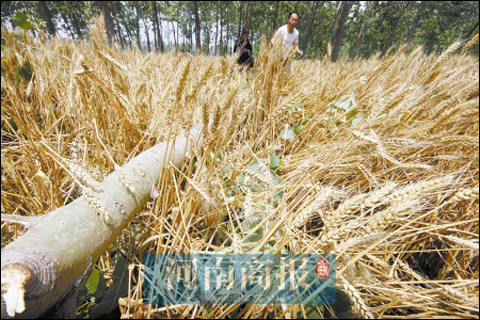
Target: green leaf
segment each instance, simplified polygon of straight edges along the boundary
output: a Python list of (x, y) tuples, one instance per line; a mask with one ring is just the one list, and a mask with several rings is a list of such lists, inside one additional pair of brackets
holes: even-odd
[(301, 123), (297, 123), (293, 126), (293, 130), (296, 135), (299, 135), (301, 132), (302, 127)]
[(304, 308), (307, 318), (308, 319), (323, 319), (319, 313), (318, 312), (316, 306), (305, 305)]
[(14, 36), (18, 39), (16, 40), (23, 40), (23, 34), (24, 30), (20, 27), (17, 26), (14, 30), (13, 32)]
[(279, 169), (281, 165), (281, 161), (278, 156), (274, 153), (270, 158), (270, 168), (273, 170), (277, 170)]
[(115, 265), (115, 269), (112, 276), (113, 283), (107, 290), (100, 303), (96, 307), (91, 310), (90, 317), (93, 318), (97, 318), (104, 314), (108, 314), (118, 306), (118, 299), (123, 296), (123, 297), (128, 295), (128, 279), (127, 264), (125, 260), (122, 256), (118, 256), (118, 258)]
[(31, 81), (33, 74), (32, 66), (29, 60), (24, 60), (21, 68), (20, 73), (27, 81)]
[[(256, 233), (255, 233), (252, 235), (247, 239), (243, 239), (243, 243), (245, 244), (250, 243), (257, 243), (263, 240), (263, 236), (261, 233), (261, 229), (263, 228), (259, 228)], [(255, 224), (249, 225), (249, 228), (245, 228), (245, 230), (253, 230), (253, 229), (261, 220), (260, 218), (259, 221)], [(252, 221), (251, 223), (253, 223)]]
[(20, 73), (17, 67), (14, 68), (15, 84), (17, 85), (19, 84), (20, 78)]
[(359, 113), (358, 109), (355, 109), (353, 110), (347, 114), (347, 119), (350, 120), (354, 118)]
[(238, 175), (236, 179), (236, 183), (237, 185), (241, 185), (244, 184), (245, 180), (245, 175), (246, 174), (242, 173)]
[(99, 278), (98, 284), (96, 290), (93, 295), (94, 296), (96, 300), (100, 300), (105, 294), (107, 287), (107, 283), (104, 277), (103, 278), (103, 274), (101, 274)]
[(96, 292), (98, 286), (99, 280), (99, 279), (101, 276), (101, 272), (98, 270), (94, 268), (90, 276), (85, 284), (86, 289), (88, 290), (88, 293), (92, 293)]
[(16, 12), (15, 17), (13, 17), (13, 24), (17, 27), (19, 27), (24, 30), (29, 30), (34, 29), (34, 25), (29, 21), (27, 16), (25, 13), (18, 11), (20, 12)]
[(139, 240), (142, 234), (143, 230), (143, 229), (141, 225), (132, 223), (130, 226), (131, 231), (131, 235), (136, 239), (134, 240)]
[(258, 161), (256, 159), (255, 161), (250, 164), (249, 164), (247, 168), (250, 170), (255, 171), (259, 168), (260, 165)]

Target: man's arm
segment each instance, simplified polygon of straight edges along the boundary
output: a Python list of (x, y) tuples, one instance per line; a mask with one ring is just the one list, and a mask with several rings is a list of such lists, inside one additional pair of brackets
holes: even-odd
[(273, 47), (274, 43), (275, 35), (271, 38), (271, 43)]
[(294, 44), (296, 53), (300, 55), (301, 56), (303, 55), (303, 51), (299, 49), (299, 45), (300, 44), (296, 43)]

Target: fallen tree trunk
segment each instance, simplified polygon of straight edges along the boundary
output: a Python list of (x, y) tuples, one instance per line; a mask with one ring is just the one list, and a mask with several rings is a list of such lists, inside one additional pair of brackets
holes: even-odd
[(75, 317), (75, 304), (78, 291), (88, 277), (92, 267), (101, 255), (147, 202), (153, 186), (157, 181), (162, 169), (172, 163), (178, 167), (186, 156), (190, 154), (192, 147), (200, 145), (203, 139), (201, 124), (191, 129), (187, 137), (177, 138), (173, 141), (160, 143), (142, 153), (111, 174), (100, 184), (101, 190), (88, 193), (69, 204), (35, 220), (26, 233), (2, 249), (1, 257), (2, 317), (36, 318), (53, 309), (56, 317)]

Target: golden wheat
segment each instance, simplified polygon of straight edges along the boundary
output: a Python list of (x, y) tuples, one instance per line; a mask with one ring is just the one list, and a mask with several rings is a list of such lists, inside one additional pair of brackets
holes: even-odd
[[(293, 61), (291, 74), (285, 75), (280, 57), (263, 42), (253, 71), (240, 72), (234, 58), (159, 52), (144, 54), (136, 48), (120, 50), (117, 44), (109, 47), (101, 21), (92, 26), (89, 42), (52, 39), (45, 43), (28, 35), (24, 44), (2, 28), (10, 53), (2, 58), (2, 214), (43, 215), (78, 197), (76, 183), (84, 186), (84, 196), (100, 220), (110, 224), (121, 217), (117, 211), (104, 205), (97, 180), (116, 170), (124, 186), (135, 195), (135, 180), (119, 166), (157, 143), (170, 140), (196, 123), (203, 123), (204, 142), (201, 150), (179, 172), (167, 167), (159, 177), (148, 206), (143, 207), (133, 222), (142, 229), (140, 238), (124, 245), (126, 251), (148, 253), (253, 252), (337, 253), (338, 271), (347, 268), (337, 278), (362, 317), (449, 317), (478, 318), (478, 289), (471, 284), (478, 280), (478, 236), (478, 107), (479, 59), (457, 51), (464, 42), (457, 42), (440, 55), (426, 55), (420, 46), (408, 54), (404, 45), (394, 54), (347, 61)], [(237, 308), (239, 318), (254, 315), (278, 317), (286, 311), (279, 305), (265, 308), (206, 306), (150, 309), (141, 302), (143, 277), (132, 271), (129, 306), (121, 306), (122, 317), (210, 317), (229, 316)], [(12, 241), (18, 233), (14, 225), (2, 224), (2, 244)], [(33, 81), (17, 75), (26, 59), (33, 65)], [(107, 254), (98, 263), (103, 272), (110, 276), (113, 259)], [(343, 96), (354, 97), (356, 103), (343, 109), (334, 107)], [(248, 242), (249, 222), (262, 236), (260, 241)], [(274, 154), (280, 159), (275, 170), (267, 165)], [(132, 253), (135, 268), (142, 268), (141, 257)], [(478, 40), (478, 35), (465, 46), (466, 51)], [(287, 312), (293, 317), (301, 317), (300, 310)], [(251, 164), (257, 159), (260, 167), (253, 171)], [(282, 129), (291, 129), (287, 140)], [(357, 115), (364, 116), (360, 121), (353, 121)]]

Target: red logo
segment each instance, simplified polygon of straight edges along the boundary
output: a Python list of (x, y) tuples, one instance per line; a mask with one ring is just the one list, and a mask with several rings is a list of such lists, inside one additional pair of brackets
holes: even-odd
[(325, 280), (328, 276), (330, 272), (330, 265), (326, 258), (319, 258), (319, 259), (316, 264), (316, 273), (319, 279), (320, 278), (321, 280)]

